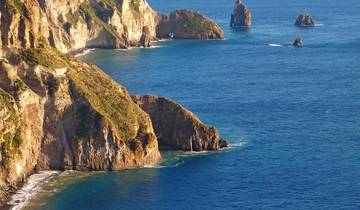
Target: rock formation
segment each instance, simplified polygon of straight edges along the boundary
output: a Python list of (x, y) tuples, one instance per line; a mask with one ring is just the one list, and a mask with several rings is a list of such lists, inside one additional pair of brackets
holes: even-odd
[(304, 14), (298, 16), (298, 17), (295, 23), (296, 26), (305, 27), (314, 27), (315, 25), (315, 21), (313, 17), (308, 13), (304, 13)]
[(74, 52), (86, 48), (125, 48), (131, 46), (143, 46), (145, 41), (154, 41), (157, 37), (162, 38), (169, 36), (165, 33), (157, 34), (157, 30), (162, 33), (166, 29), (170, 20), (170, 29), (178, 32), (176, 37), (183, 38), (195, 38), (202, 39), (223, 38), (223, 31), (213, 22), (199, 14), (187, 11), (178, 11), (167, 15), (163, 15), (153, 10), (145, 0), (123, 0), (121, 1), (111, 0), (3, 0), (0, 3), (0, 45), (18, 47), (35, 47), (48, 46), (53, 47), (64, 53)]
[[(124, 87), (120, 86), (94, 65), (86, 64), (65, 54), (81, 49), (94, 47), (109, 48), (140, 46), (148, 47), (156, 37), (163, 38), (163, 34), (157, 34), (170, 27), (179, 38), (215, 39), (223, 37), (223, 32), (217, 24), (201, 15), (190, 11), (178, 11), (166, 16), (153, 11), (145, 0), (1, 0), (0, 5), (0, 157), (0, 205), (12, 189), (16, 189), (34, 170), (118, 170), (128, 168), (134, 168), (156, 163), (160, 158), (158, 143), (150, 116), (139, 107), (131, 98)], [(207, 128), (195, 116), (182, 109), (180, 116), (192, 117), (182, 122), (184, 126), (195, 126), (172, 130), (177, 134), (165, 144), (174, 149), (195, 150), (214, 150), (227, 146), (227, 142), (220, 140), (215, 129)], [(159, 135), (169, 132), (165, 126), (164, 131), (158, 130)], [(166, 109), (171, 110), (175, 103)]]
[(118, 170), (128, 168), (140, 167), (146, 164), (154, 164), (159, 160), (160, 156), (157, 139), (149, 116), (132, 101), (125, 88), (115, 83), (109, 76), (93, 65), (89, 65), (64, 55), (52, 49), (39, 49), (16, 50), (5, 50), (0, 62), (0, 104), (1, 108), (0, 135), (1, 156), (0, 173), (0, 190), (4, 195), (9, 186), (14, 188), (32, 172), (35, 168), (39, 170), (62, 170), (66, 169), (87, 170)]
[(294, 46), (298, 47), (302, 47), (303, 45), (303, 40), (300, 38), (296, 38), (293, 43)]
[(228, 146), (227, 141), (219, 138), (218, 131), (214, 128), (210, 128), (203, 124), (195, 115), (185, 108), (171, 100), (161, 97), (152, 96), (146, 95), (148, 96), (132, 96), (132, 99), (146, 112), (150, 115), (156, 135), (157, 135), (160, 147), (177, 150), (192, 151), (217, 150)]
[(251, 12), (244, 3), (240, 0), (236, 0), (234, 8), (233, 13), (231, 16), (231, 20), (230, 24), (232, 28), (240, 28), (245, 27), (249, 28), (251, 25)]
[(142, 35), (140, 39), (139, 45), (143, 47), (150, 47), (150, 46), (152, 39), (150, 32), (150, 31), (149, 27), (145, 26), (144, 25)]
[(224, 39), (224, 33), (218, 24), (202, 15), (200, 13), (189, 10), (177, 10), (167, 15), (161, 15), (159, 19), (159, 23), (156, 29), (157, 36), (160, 38), (169, 38), (169, 34), (174, 35), (170, 38), (191, 39)]

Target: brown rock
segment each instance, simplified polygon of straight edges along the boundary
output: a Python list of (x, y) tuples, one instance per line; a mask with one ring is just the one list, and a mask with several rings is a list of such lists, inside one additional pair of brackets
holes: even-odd
[(219, 138), (219, 134), (215, 128), (209, 128), (198, 119), (195, 115), (185, 108), (178, 104), (166, 98), (146, 95), (148, 96), (132, 96), (132, 99), (146, 112), (150, 115), (156, 135), (157, 135), (160, 147), (176, 150), (193, 151), (217, 150), (223, 147), (228, 147), (227, 141)]
[(149, 28), (150, 27), (144, 26), (142, 31), (142, 35), (139, 42), (139, 45), (146, 48), (151, 46), (150, 45), (152, 40), (152, 39)]
[[(160, 158), (157, 139), (153, 129), (150, 117), (137, 105), (133, 101), (124, 87), (120, 86), (98, 68), (67, 56), (51, 48), (15, 50), (6, 49), (0, 60), (0, 133), (1, 159), (0, 170), (0, 203), (5, 198), (11, 188), (16, 189), (23, 180), (35, 170), (62, 170), (67, 169), (86, 170), (117, 170), (141, 167), (147, 164), (155, 164)], [(20, 57), (20, 59), (8, 59), (12, 57)]]
[(206, 17), (197, 12), (189, 10), (177, 10), (169, 14), (171, 15), (160, 15), (159, 23), (156, 30), (158, 38), (164, 38), (187, 39), (224, 39), (224, 33), (218, 24)]
[(251, 12), (244, 3), (240, 0), (236, 0), (234, 8), (233, 13), (231, 16), (231, 22), (230, 24), (232, 28), (240, 28), (245, 27), (249, 28), (251, 25)]
[(294, 46), (298, 47), (302, 47), (303, 46), (303, 42), (301, 38), (296, 38), (293, 43)]
[(295, 25), (302, 27), (314, 27), (315, 25), (315, 21), (313, 17), (308, 13), (304, 13), (304, 14), (298, 16), (297, 21), (296, 19)]

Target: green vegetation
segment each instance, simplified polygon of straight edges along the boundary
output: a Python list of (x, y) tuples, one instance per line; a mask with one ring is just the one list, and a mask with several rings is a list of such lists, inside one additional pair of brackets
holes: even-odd
[[(95, 66), (81, 65), (71, 67), (68, 76), (74, 81), (77, 91), (81, 93), (89, 102), (96, 111), (104, 117), (102, 123), (108, 124), (109, 122), (120, 138), (124, 140), (128, 140), (136, 136), (136, 131), (135, 126), (139, 126), (142, 130), (139, 131), (144, 132), (147, 127), (145, 120), (145, 115), (141, 112), (139, 107), (135, 106), (127, 95), (125, 89), (118, 85), (107, 75)], [(89, 115), (85, 113), (81, 115), (89, 117)]]
[[(124, 140), (128, 140), (135, 137), (137, 130), (134, 128), (139, 126), (140, 132), (145, 132), (148, 127), (146, 120), (146, 115), (139, 107), (134, 104), (124, 88), (114, 81), (100, 69), (93, 65), (85, 64), (75, 59), (63, 54), (52, 48), (36, 48), (23, 50), (21, 53), (23, 60), (31, 64), (40, 65), (52, 68), (68, 67), (68, 71), (67, 73), (75, 86), (75, 91), (81, 94), (90, 104), (91, 110), (84, 110), (81, 112), (77, 113), (80, 120), (85, 123), (89, 123), (90, 128), (94, 128), (99, 125), (94, 124), (95, 121), (100, 121), (102, 125), (111, 124), (117, 136)], [(85, 137), (93, 133), (79, 133), (79, 137)], [(97, 112), (99, 116), (93, 114)]]
[(79, 19), (80, 21), (80, 13), (78, 10), (73, 13), (70, 13), (70, 12), (67, 14), (66, 15), (67, 22), (72, 26), (74, 26), (76, 29)]
[(37, 65), (42, 65), (51, 68), (62, 68), (67, 67), (70, 59), (68, 56), (61, 53), (54, 49), (48, 48), (28, 48), (30, 49), (25, 49), (21, 50), (20, 54), (23, 60), (26, 62), (30, 64)]
[(98, 17), (95, 11), (91, 6), (91, 5), (86, 3), (82, 3), (80, 6), (80, 14), (84, 14), (83, 15), (86, 19), (90, 19), (92, 20), (98, 25), (104, 28), (107, 32), (111, 34), (115, 37), (119, 37), (118, 36), (116, 29), (112, 26), (103, 21), (102, 19)]
[[(18, 132), (14, 135), (11, 134), (11, 131), (6, 131), (5, 128), (2, 130), (0, 130), (0, 148), (1, 154), (3, 158), (10, 158), (19, 153), (21, 151), (19, 150), (21, 143), (22, 145), (22, 140)], [(6, 121), (5, 122), (6, 128), (12, 127), (12, 125), (15, 129), (18, 122), (18, 116), (17, 116), (15, 108), (14, 109), (15, 104), (14, 100), (11, 96), (1, 89), (0, 90), (0, 107), (9, 114), (8, 119), (2, 119)]]
[(6, 2), (9, 7), (11, 13), (14, 14), (18, 13), (22, 16), (24, 17), (26, 14), (26, 8), (24, 4), (21, 0), (7, 0), (7, 2)]
[(208, 20), (201, 15), (196, 13), (191, 16), (192, 17), (188, 17), (185, 19), (183, 19), (183, 23), (185, 26), (186, 24), (188, 28), (193, 30), (196, 31), (208, 31), (212, 30), (213, 24), (210, 20)]
[(139, 0), (131, 0), (130, 4), (130, 8), (134, 11), (138, 13), (140, 12), (139, 6), (140, 8), (140, 4)]

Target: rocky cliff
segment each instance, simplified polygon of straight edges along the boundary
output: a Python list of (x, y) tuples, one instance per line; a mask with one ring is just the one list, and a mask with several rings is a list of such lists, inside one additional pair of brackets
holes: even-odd
[(230, 26), (233, 28), (240, 28), (244, 27), (249, 28), (251, 25), (251, 12), (244, 3), (240, 0), (236, 0), (232, 15), (231, 16)]
[(219, 134), (215, 128), (210, 128), (204, 124), (191, 112), (182, 106), (167, 98), (145, 95), (147, 96), (132, 96), (132, 99), (146, 112), (150, 115), (155, 131), (159, 141), (159, 146), (168, 149), (188, 151), (197, 151), (216, 150), (228, 146), (227, 141), (219, 138)]
[(132, 101), (125, 88), (117, 84), (97, 67), (83, 63), (77, 60), (61, 54), (54, 49), (28, 49), (19, 51), (11, 50), (5, 50), (0, 61), (0, 104), (1, 108), (0, 133), (1, 160), (0, 169), (0, 191), (4, 196), (9, 188), (14, 188), (35, 169), (42, 170), (46, 169), (59, 170), (69, 169), (84, 170), (117, 170), (128, 168), (140, 167), (146, 164), (155, 164), (159, 159), (158, 143), (149, 116)]
[[(177, 127), (171, 130), (167, 127), (162, 131), (160, 126), (165, 126), (155, 121), (138, 105), (131, 98), (124, 87), (116, 83), (96, 66), (84, 63), (63, 53), (70, 53), (85, 48), (99, 47), (104, 48), (115, 48), (133, 46), (149, 46), (150, 42), (158, 38), (168, 38), (168, 33), (176, 33), (176, 38), (188, 38), (209, 39), (222, 38), (223, 33), (216, 23), (193, 11), (178, 11), (166, 16), (152, 10), (145, 0), (1, 0), (0, 5), (0, 144), (0, 205), (12, 189), (16, 189), (34, 170), (118, 170), (128, 168), (134, 168), (156, 163), (160, 158), (156, 133), (163, 139), (164, 134), (172, 135), (170, 140), (162, 140), (161, 145), (168, 146), (174, 149), (193, 150), (215, 150), (227, 144), (219, 139), (216, 130), (205, 126), (193, 115), (185, 109), (180, 109), (179, 114), (174, 113), (180, 106), (171, 101), (157, 105), (158, 109), (164, 106), (165, 113), (159, 113), (164, 119), (168, 114), (168, 120), (175, 116), (179, 126), (187, 126), (183, 128)], [(154, 133), (153, 122), (158, 132)]]
[(168, 34), (172, 32), (176, 33), (176, 38), (196, 38), (203, 39), (222, 38), (222, 30), (218, 27), (216, 23), (201, 15), (195, 12), (187, 11), (188, 12), (177, 11), (169, 15), (162, 15), (152, 9), (145, 0), (2, 0), (0, 3), (0, 27), (1, 45), (17, 47), (35, 47), (48, 46), (53, 47), (64, 53), (72, 52), (86, 48), (125, 48), (129, 46), (149, 46), (150, 41), (156, 40), (158, 38), (168, 38)]
[(224, 39), (224, 33), (218, 24), (202, 15), (200, 13), (189, 10), (177, 10), (167, 15), (161, 15), (159, 23), (157, 26), (156, 30), (158, 37), (163, 38), (168, 38), (170, 34), (171, 38), (191, 39)]

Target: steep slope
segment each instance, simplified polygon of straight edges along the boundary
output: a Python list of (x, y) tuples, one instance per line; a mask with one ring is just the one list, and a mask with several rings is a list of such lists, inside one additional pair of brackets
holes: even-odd
[(166, 98), (147, 95), (143, 96), (132, 96), (132, 99), (146, 112), (150, 115), (155, 131), (159, 141), (159, 146), (162, 147), (175, 150), (192, 151), (196, 151), (217, 150), (228, 146), (227, 141), (219, 138), (219, 134), (215, 128), (210, 128), (203, 123), (191, 112), (182, 106), (173, 101)]
[[(125, 48), (129, 46), (149, 46), (150, 41), (156, 40), (158, 38), (168, 38), (171, 31), (160, 30), (161, 33), (156, 33), (158, 29), (168, 28), (169, 24), (167, 20), (172, 20), (173, 14), (177, 14), (184, 15), (185, 20), (188, 16), (195, 17), (197, 22), (189, 22), (198, 25), (185, 25), (181, 22), (173, 21), (170, 24), (172, 28), (176, 27), (176, 38), (221, 38), (224, 36), (217, 36), (223, 33), (216, 23), (192, 11), (185, 13), (174, 12), (169, 16), (159, 14), (152, 9), (145, 0), (2, 0), (0, 3), (0, 32), (1, 40), (0, 45), (6, 46), (30, 48), (45, 46), (49, 46), (55, 48), (64, 53), (73, 52), (86, 48)], [(203, 23), (207, 23), (206, 27), (202, 27)]]
[(7, 49), (0, 61), (0, 104), (1, 108), (0, 135), (1, 156), (0, 175), (0, 191), (5, 195), (9, 188), (14, 188), (26, 178), (35, 168), (41, 170), (45, 169), (60, 170), (68, 169), (85, 170), (117, 170), (128, 168), (140, 167), (146, 164), (155, 164), (160, 158), (157, 141), (149, 116), (144, 112), (132, 101), (125, 88), (117, 84), (97, 67), (83, 63), (77, 60), (61, 54), (54, 49), (29, 49), (17, 51)]

